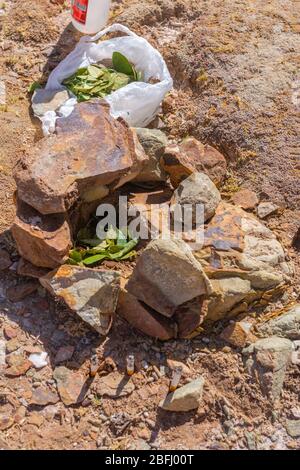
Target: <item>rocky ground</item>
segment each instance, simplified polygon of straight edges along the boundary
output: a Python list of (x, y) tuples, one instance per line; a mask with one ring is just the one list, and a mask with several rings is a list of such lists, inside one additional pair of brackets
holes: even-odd
[[(254, 212), (259, 201), (261, 221), (274, 232), (286, 251), (280, 264), (290, 262), (295, 271), (290, 284), (273, 299), (267, 295), (248, 312), (246, 293), (243, 298), (245, 304), (238, 323), (219, 322), (193, 339), (156, 341), (139, 333), (118, 316), (107, 338), (101, 338), (51, 297), (39, 283), (16, 275), (17, 250), (9, 230), (15, 216), (13, 168), (19, 158), (41, 138), (40, 124), (31, 114), (27, 88), (35, 79), (44, 84), (49, 73), (72, 48), (79, 37), (69, 24), (68, 12), (62, 2), (7, 0), (0, 8), (0, 83), (6, 85), (6, 100), (0, 97), (0, 206), (1, 253), (0, 278), (0, 447), (11, 449), (281, 449), (298, 449), (300, 444), (299, 373), (299, 308), (291, 310), (299, 299), (300, 250), (299, 171), (299, 73), (299, 21), (297, 1), (189, 0), (114, 1), (111, 21), (122, 22), (144, 36), (163, 53), (175, 81), (175, 88), (164, 102), (160, 126), (174, 144), (190, 135), (219, 149), (227, 159), (227, 178), (218, 184), (224, 201), (232, 202)], [(187, 385), (173, 404), (158, 406), (167, 394), (174, 360), (184, 365), (180, 385)], [(137, 371), (130, 380), (126, 374), (126, 356), (134, 353)], [(91, 357), (96, 354), (102, 369), (94, 378), (90, 376)], [(257, 341), (248, 334), (249, 323), (263, 324), (254, 334), (267, 338)], [(194, 410), (179, 413), (166, 410), (170, 406), (185, 409), (187, 397)], [(240, 189), (252, 189), (255, 193), (240, 193)], [(132, 265), (125, 263), (122, 270), (132, 270)], [(265, 216), (271, 204), (277, 209)], [(268, 249), (277, 250), (271, 241)], [(205, 381), (195, 382), (201, 376)]]

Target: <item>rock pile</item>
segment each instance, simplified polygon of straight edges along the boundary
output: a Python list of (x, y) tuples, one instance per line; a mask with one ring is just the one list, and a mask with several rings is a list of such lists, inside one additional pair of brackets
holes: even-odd
[[(136, 133), (121, 120), (111, 118), (107, 104), (96, 101), (77, 105), (70, 117), (58, 119), (56, 134), (39, 142), (16, 166), (15, 177), (17, 188), (17, 214), (11, 230), (22, 258), (19, 264), (18, 272), (31, 276), (41, 278), (41, 282), (51, 293), (64, 300), (67, 305), (98, 332), (104, 335), (108, 332), (116, 306), (119, 289), (119, 278), (118, 273), (85, 269), (76, 269), (70, 266), (62, 266), (67, 258), (77, 231), (89, 218), (101, 200), (110, 192), (136, 177), (149, 160), (139, 142)], [(47, 274), (50, 269), (55, 270)]]
[(222, 202), (218, 207), (215, 215), (207, 226), (204, 235), (204, 245), (202, 249), (195, 253), (195, 257), (201, 262), (204, 270), (211, 281), (213, 291), (208, 304), (207, 319), (214, 321), (246, 311), (251, 303), (260, 299), (265, 300), (270, 300), (273, 294), (277, 292), (279, 287), (288, 281), (292, 273), (289, 265), (286, 261), (284, 251), (274, 234), (251, 214), (236, 206)]
[[(222, 202), (217, 206), (215, 215), (208, 224), (204, 232), (204, 244), (202, 249), (191, 252), (185, 259), (188, 245), (184, 242), (166, 242), (162, 240), (152, 241), (141, 255), (119, 303), (118, 312), (133, 325), (145, 333), (161, 339), (169, 339), (176, 330), (178, 337), (187, 337), (204, 322), (213, 322), (226, 318), (230, 318), (247, 311), (254, 302), (266, 304), (276, 295), (289, 279), (291, 272), (290, 267), (286, 261), (283, 249), (273, 233), (252, 215), (238, 207)], [(235, 346), (244, 347), (251, 334), (241, 326), (237, 333), (237, 326), (231, 334), (239, 337), (231, 340)], [(196, 265), (195, 260), (201, 261)], [(165, 317), (169, 317), (168, 324)]]
[[(247, 310), (255, 301), (267, 302), (288, 280), (291, 272), (282, 247), (272, 232), (253, 215), (243, 209), (254, 210), (259, 201), (251, 193), (250, 204), (242, 205), (243, 195), (233, 199), (234, 204), (222, 202), (218, 187), (226, 175), (226, 161), (218, 151), (189, 137), (180, 144), (169, 145), (166, 137), (160, 130), (130, 129), (122, 121), (111, 118), (107, 104), (95, 101), (78, 104), (68, 118), (59, 119), (55, 135), (41, 141), (18, 163), (15, 173), (17, 188), (17, 214), (12, 229), (22, 259), (19, 265), (19, 271), (38, 278), (48, 291), (65, 302), (70, 309), (101, 334), (108, 334), (115, 310), (130, 323), (144, 333), (162, 340), (188, 337), (203, 323), (232, 317)], [(194, 247), (191, 239), (159, 239), (151, 241), (140, 255), (125, 287), (120, 290), (121, 280), (118, 272), (64, 265), (77, 230), (86, 224), (101, 200), (129, 181), (139, 184), (146, 183), (165, 182), (169, 179), (173, 187), (168, 188), (171, 195), (164, 205), (189, 205), (192, 209), (192, 222), (196, 224), (196, 209), (199, 205), (203, 208), (205, 225), (203, 245)], [(245, 346), (249, 334), (241, 328), (227, 332), (237, 347)]]
[(122, 121), (111, 118), (108, 105), (98, 102), (80, 103), (69, 117), (59, 119), (55, 135), (40, 141), (17, 165), (14, 176), (17, 184), (17, 215), (12, 230), (20, 253), (26, 260), (39, 267), (56, 268), (64, 262), (71, 246), (73, 233), (95, 209), (100, 200), (112, 190), (135, 178), (139, 173), (148, 159), (137, 139), (135, 131), (128, 128)]

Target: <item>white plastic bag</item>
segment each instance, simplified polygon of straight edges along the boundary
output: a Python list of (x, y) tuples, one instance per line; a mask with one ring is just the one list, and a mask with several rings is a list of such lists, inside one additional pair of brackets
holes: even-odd
[[(100, 63), (105, 59), (111, 59), (114, 51), (120, 52), (127, 57), (129, 61), (133, 63), (136, 69), (143, 72), (145, 82), (134, 82), (114, 92), (104, 99), (110, 104), (112, 117), (122, 117), (132, 127), (145, 127), (154, 119), (167, 92), (171, 90), (173, 82), (165, 62), (159, 52), (155, 49), (143, 38), (137, 35), (121, 24), (113, 24), (92, 37), (88, 36), (83, 36), (75, 48), (51, 73), (46, 86), (46, 90), (61, 90), (66, 88), (61, 84), (65, 79), (73, 74), (80, 68), (95, 63)], [(42, 116), (43, 130), (46, 135), (52, 132), (55, 127), (55, 122), (58, 117), (67, 116), (73, 111), (75, 99), (71, 98), (57, 112), (49, 111)], [(100, 38), (110, 32), (122, 32), (128, 35), (103, 41), (97, 44)], [(151, 77), (160, 81), (154, 84), (146, 83)]]

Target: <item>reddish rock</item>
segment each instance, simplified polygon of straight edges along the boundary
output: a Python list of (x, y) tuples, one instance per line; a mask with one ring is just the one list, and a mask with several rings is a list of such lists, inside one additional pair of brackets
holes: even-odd
[(224, 156), (211, 146), (203, 144), (194, 138), (187, 138), (179, 145), (174, 144), (167, 147), (164, 155), (161, 160), (161, 163), (165, 170), (170, 175), (170, 179), (173, 187), (177, 188), (182, 181), (196, 171), (205, 172), (217, 186), (224, 180), (226, 174), (227, 166)]
[(30, 281), (25, 283), (10, 287), (7, 289), (6, 294), (8, 298), (11, 302), (18, 302), (22, 300), (31, 294), (36, 291), (39, 286), (40, 285), (36, 282), (34, 281)]
[(0, 271), (8, 269), (11, 266), (12, 262), (9, 255), (5, 250), (1, 249), (0, 250)]
[(183, 338), (187, 337), (194, 331), (199, 327), (202, 322), (204, 317), (204, 312), (203, 314), (205, 304), (203, 297), (198, 297), (180, 306), (176, 311), (174, 316), (174, 320), (176, 321), (178, 329), (178, 337)]
[(5, 375), (9, 377), (17, 377), (23, 375), (31, 368), (32, 364), (32, 363), (21, 355), (17, 354), (14, 354), (7, 357), (7, 362), (10, 367), (8, 367), (5, 371)]
[(15, 239), (19, 253), (25, 259), (34, 265), (45, 268), (54, 268), (64, 263), (71, 248), (72, 244), (70, 229), (65, 215), (61, 214), (57, 214), (44, 216), (40, 214), (31, 207), (19, 200), (17, 201), (17, 214), (14, 222), (12, 226), (12, 233)]
[(176, 337), (176, 324), (172, 321), (167, 319), (150, 308), (138, 300), (137, 298), (125, 291), (120, 292), (117, 313), (128, 321), (133, 326), (145, 334), (161, 340), (167, 340)]
[(109, 105), (98, 100), (78, 104), (70, 116), (57, 120), (56, 134), (41, 140), (34, 147), (17, 165), (15, 175), (19, 197), (37, 210), (43, 214), (49, 214), (66, 212), (79, 198), (90, 201), (103, 198), (108, 192), (108, 187), (117, 187), (133, 179), (137, 176), (148, 159), (137, 139), (136, 133), (127, 126), (124, 121), (113, 119), (110, 115), (110, 109)]
[(3, 431), (9, 429), (14, 423), (14, 419), (12, 415), (13, 410), (11, 405), (9, 404), (5, 404), (7, 405), (1, 406), (0, 413), (0, 431)]
[(268, 396), (272, 402), (280, 397), (286, 374), (287, 368), (291, 360), (291, 354), (293, 351), (293, 343), (289, 339), (272, 336), (272, 337), (261, 339), (243, 349), (242, 353), (244, 358), (245, 369), (249, 375), (252, 375), (253, 379), (259, 383), (263, 395)]
[(49, 271), (49, 269), (41, 267), (34, 266), (33, 264), (23, 258), (20, 258), (17, 268), (17, 272), (20, 276), (31, 277), (38, 279), (43, 276), (47, 274)]
[(167, 366), (172, 370), (173, 370), (177, 368), (181, 368), (183, 376), (185, 377), (189, 377), (192, 373), (191, 369), (188, 366), (181, 362), (176, 360), (171, 359), (167, 359)]
[(223, 331), (220, 336), (220, 338), (232, 345), (232, 346), (242, 348), (248, 344), (257, 340), (257, 338), (250, 332), (251, 328), (251, 324), (244, 322), (236, 322), (227, 326)]
[(234, 250), (242, 252), (244, 248), (244, 234), (242, 228), (242, 218), (243, 214), (235, 207), (221, 202), (217, 208), (215, 216), (210, 222), (205, 231), (205, 241), (204, 246), (206, 247), (210, 246), (217, 250), (221, 250), (225, 251)]
[(58, 392), (63, 403), (67, 406), (80, 403), (82, 402), (84, 398), (87, 391), (86, 381), (86, 377), (79, 371), (74, 372), (65, 367), (61, 366), (55, 369), (53, 375), (57, 383)]
[(18, 329), (16, 328), (14, 328), (8, 325), (6, 325), (3, 330), (5, 335), (7, 339), (12, 339), (17, 337), (18, 333)]
[(30, 400), (30, 404), (35, 405), (41, 406), (45, 406), (49, 404), (55, 404), (59, 401), (59, 397), (57, 393), (50, 390), (42, 386), (37, 388), (32, 391), (32, 396)]
[(241, 189), (241, 190), (234, 194), (232, 198), (232, 202), (236, 205), (244, 209), (245, 210), (254, 210), (256, 206), (257, 206), (259, 202), (258, 198), (255, 193), (255, 192), (248, 189)]

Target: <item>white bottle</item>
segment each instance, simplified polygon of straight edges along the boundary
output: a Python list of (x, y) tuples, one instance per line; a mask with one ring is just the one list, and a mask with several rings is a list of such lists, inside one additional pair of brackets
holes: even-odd
[(106, 24), (108, 20), (111, 0), (72, 0), (71, 12), (72, 16), (72, 22), (75, 27), (81, 32), (85, 34), (93, 34), (99, 32)]

